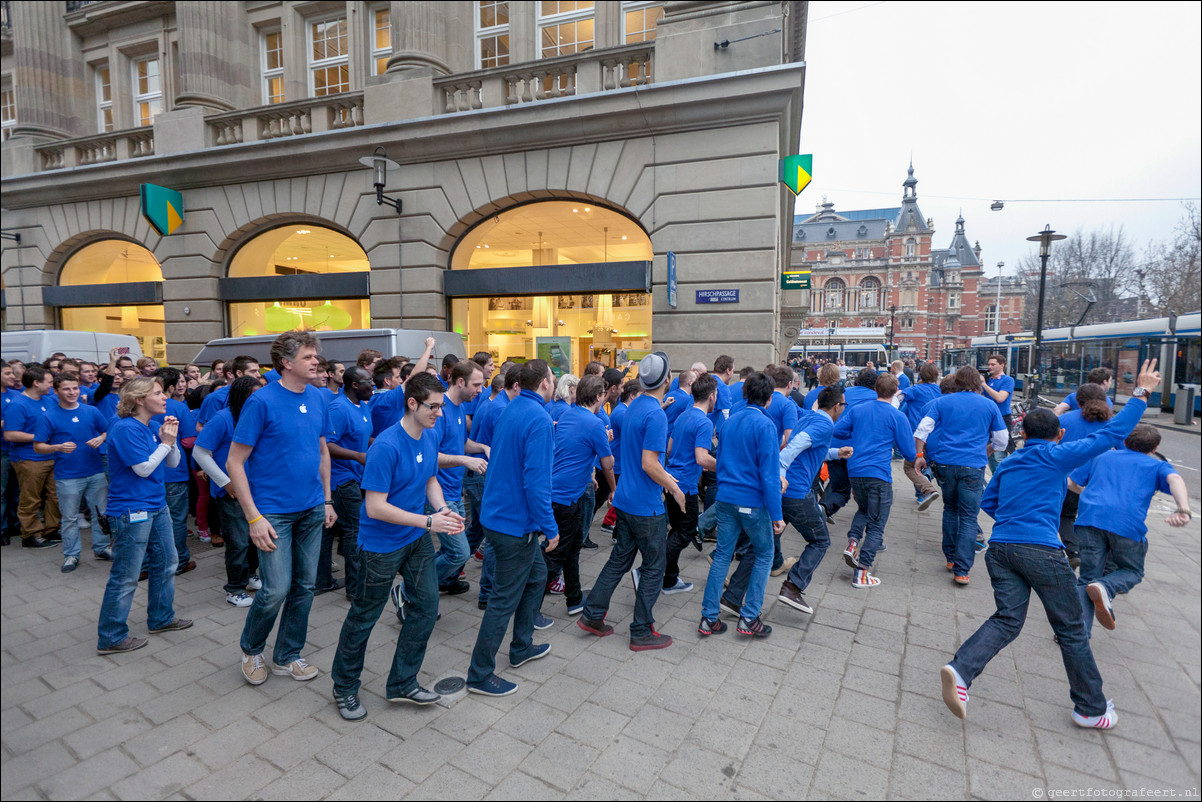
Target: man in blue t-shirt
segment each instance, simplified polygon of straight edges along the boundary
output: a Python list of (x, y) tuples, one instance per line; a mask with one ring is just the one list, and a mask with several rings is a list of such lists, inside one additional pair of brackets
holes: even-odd
[[(1110, 396), (1113, 380), (1113, 372), (1107, 367), (1098, 367), (1090, 370), (1084, 383), (1096, 384), (1100, 386), (1105, 394), (1108, 406), (1113, 407), (1113, 400)], [(1064, 398), (1052, 411), (1060, 417), (1068, 412), (1080, 409), (1080, 405), (1077, 393), (1073, 392)]]
[(362, 570), (341, 630), (331, 671), (334, 701), (343, 719), (362, 720), (368, 713), (359, 698), (360, 679), (369, 637), (388, 600), (393, 577), (400, 573), (406, 588), (406, 611), (397, 640), (386, 685), (387, 701), (429, 706), (442, 697), (424, 688), (417, 679), (438, 613), (438, 594), (432, 543), (428, 531), (454, 532), (463, 528), (463, 519), (447, 506), (437, 478), (438, 437), (432, 430), (444, 411), (443, 387), (436, 377), (422, 372), (408, 382), (405, 413), (399, 424), (382, 433), (369, 447), (361, 476), (365, 496), (360, 512), (358, 561)]
[(178, 561), (177, 575), (196, 569), (196, 563), (191, 557), (187, 541), (188, 532), (187, 521), (189, 510), (189, 482), (191, 478), (189, 455), (198, 433), (193, 411), (181, 400), (186, 389), (186, 381), (179, 369), (164, 367), (154, 371), (154, 378), (162, 385), (167, 396), (165, 413), (154, 417), (155, 422), (162, 423), (168, 415), (178, 420), (178, 437), (182, 458), (177, 465), (166, 469), (164, 476), (167, 504), (170, 511)]
[(670, 381), (670, 364), (666, 354), (657, 350), (640, 360), (638, 380), (644, 393), (631, 402), (622, 425), (621, 453), (622, 471), (612, 505), (617, 509), (614, 533), (615, 543), (610, 555), (587, 598), (578, 627), (601, 637), (613, 633), (613, 627), (604, 621), (612, 594), (624, 575), (633, 568), (636, 554), (642, 555), (630, 641), (630, 650), (637, 651), (665, 648), (673, 643), (671, 637), (655, 632), (652, 610), (661, 590), (665, 567), (667, 519), (662, 491), (666, 489), (681, 510), (685, 509), (684, 495), (673, 477), (664, 469), (663, 462), (668, 443), (667, 418), (661, 406)]
[[(829, 482), (820, 502), (820, 506), (828, 519), (828, 523), (833, 523), (832, 518), (852, 497), (852, 489), (846, 460), (839, 459), (827, 461)], [(873, 368), (865, 367), (856, 374), (855, 385), (845, 389), (844, 404), (844, 414), (863, 403), (874, 402), (878, 397), (875, 389), (878, 373)], [(836, 433), (832, 439), (832, 446), (839, 447), (852, 445), (851, 440)]]
[(37, 422), (56, 401), (48, 396), (52, 390), (53, 376), (40, 365), (30, 364), (20, 378), (24, 389), (5, 408), (3, 437), (11, 444), (10, 454), (20, 491), (18, 511), (23, 548), (50, 548), (59, 542), (60, 516), (54, 477), (54, 462), (51, 454), (38, 454), (33, 449)]
[(96, 523), (92, 530), (92, 549), (96, 559), (111, 562), (113, 554), (108, 533), (100, 525), (106, 503), (107, 484), (102, 461), (98, 449), (104, 442), (108, 422), (96, 408), (80, 403), (80, 383), (75, 374), (65, 373), (55, 377), (53, 384), (58, 403), (49, 407), (36, 424), (33, 448), (37, 454), (53, 454), (56, 491), (60, 503), (63, 558), (62, 573), (69, 573), (79, 565), (81, 550), (81, 536), (78, 522), (81, 500), (86, 501)]
[[(912, 429), (916, 430), (923, 417), (923, 412), (930, 403), (940, 396), (939, 373), (937, 366), (932, 362), (927, 362), (920, 368), (918, 377), (920, 381), (900, 390), (901, 402), (899, 408), (906, 417)], [(932, 480), (933, 476), (929, 466), (920, 472), (915, 467), (913, 462), (906, 460), (903, 464), (903, 472), (914, 486), (916, 503), (920, 511), (925, 511), (940, 496)]]
[(693, 401), (691, 393), (691, 387), (698, 375), (694, 370), (684, 370), (677, 378), (678, 386), (667, 393), (663, 401), (663, 405), (669, 433), (673, 430), (677, 418), (688, 409), (692, 408)]
[(258, 361), (254, 357), (244, 356), (239, 356), (224, 364), (223, 371), (227, 383), (206, 395), (201, 404), (199, 411), (195, 416), (195, 424), (198, 431), (203, 430), (204, 425), (221, 410), (228, 406), (229, 385), (237, 378), (246, 375), (257, 377), (261, 374)]
[(1066, 477), (1074, 470), (1122, 442), (1136, 426), (1147, 407), (1146, 398), (1161, 380), (1153, 359), (1143, 363), (1132, 398), (1107, 426), (1080, 440), (1058, 445), (1061, 432), (1058, 418), (1047, 409), (1032, 409), (1023, 420), (1025, 446), (1001, 464), (987, 487), (980, 508), (995, 520), (986, 557), (997, 610), (958, 650), (953, 660), (940, 670), (944, 703), (958, 718), (966, 718), (967, 690), (993, 657), (1018, 636), (1025, 622), (1032, 589), (1039, 596), (1058, 644), (1070, 687), (1073, 723), (1085, 728), (1111, 728), (1117, 720), (1114, 704), (1103, 695), (1102, 679), (1090, 647), (1074, 574), (1058, 537), (1058, 524), (1066, 488)]
[(775, 388), (770, 402), (766, 408), (765, 412), (777, 431), (778, 439), (778, 451), (787, 444), (798, 421), (800, 409), (790, 396), (790, 390), (795, 379), (795, 374), (792, 369), (782, 365), (774, 366), (771, 371), (766, 371), (766, 375), (773, 380)]
[(1070, 474), (1069, 489), (1081, 494), (1075, 526), (1081, 559), (1077, 588), (1081, 599), (1087, 635), (1091, 633), (1094, 618), (1107, 629), (1115, 629), (1114, 599), (1139, 584), (1144, 575), (1144, 561), (1148, 548), (1146, 519), (1152, 497), (1158, 491), (1170, 494), (1176, 503), (1176, 511), (1164, 519), (1171, 526), (1182, 527), (1192, 520), (1187, 488), (1183, 479), (1167, 461), (1153, 456), (1162, 438), (1157, 427), (1140, 423), (1124, 441), (1125, 449), (1106, 452)]
[(1011, 406), (1015, 387), (1015, 380), (1005, 373), (1006, 365), (1006, 357), (1000, 353), (988, 356), (988, 377), (981, 392), (996, 403), (1007, 430), (1007, 445), (1005, 449), (994, 449), (987, 458), (991, 474), (995, 473), (998, 465), (1011, 453), (1015, 450), (1015, 445), (1009, 435), (1013, 422)]
[(691, 388), (693, 407), (678, 417), (669, 444), (668, 472), (675, 478), (685, 498), (685, 505), (683, 510), (672, 504), (665, 503), (668, 519), (667, 551), (664, 576), (662, 584), (665, 596), (693, 590), (693, 584), (680, 579), (679, 554), (691, 543), (700, 552), (703, 547), (698, 525), (700, 510), (699, 484), (703, 471), (716, 469), (716, 461), (712, 453), (714, 428), (710, 416), (718, 396), (717, 379), (710, 373), (700, 375), (693, 383)]
[[(14, 505), (10, 506), (9, 491), (9, 474), (11, 467), (9, 442), (0, 432), (0, 531), (0, 545), (7, 546), (10, 541), (10, 523), (15, 528)], [(6, 418), (9, 408), (19, 393), (19, 386), (12, 366), (5, 363), (0, 363), (0, 404), (3, 410), (0, 414), (0, 421)], [(9, 521), (12, 514), (13, 520)]]
[(319, 343), (313, 333), (290, 331), (280, 335), (271, 345), (272, 363), (282, 377), (251, 396), (241, 410), (226, 466), (235, 495), (245, 515), (252, 541), (259, 551), (262, 587), (249, 608), (241, 639), (243, 676), (250, 685), (265, 683), (269, 674), (262, 655), (280, 608), (284, 607), (270, 672), (302, 681), (313, 679), (320, 672), (299, 655), (305, 644), (323, 525), (332, 526), (336, 519), (330, 485), (330, 459), (325, 436), (330, 429), (324, 392), (308, 383), (317, 373)]

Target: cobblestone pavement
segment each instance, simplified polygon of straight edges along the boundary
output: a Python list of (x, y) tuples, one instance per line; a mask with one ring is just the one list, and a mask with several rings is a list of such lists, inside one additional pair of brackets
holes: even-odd
[[(306, 655), (323, 673), (307, 684), (276, 676), (254, 689), (240, 677), (238, 639), (245, 613), (224, 603), (222, 553), (203, 544), (192, 546), (200, 568), (176, 581), (176, 613), (197, 620), (190, 630), (152, 637), (147, 649), (105, 658), (95, 653), (97, 615), (108, 566), (89, 557), (73, 575), (60, 574), (58, 551), (2, 550), (0, 794), (5, 798), (523, 798), (1039, 798), (1052, 789), (1167, 789), (1196, 797), (1201, 769), (1199, 524), (1172, 531), (1154, 502), (1146, 581), (1116, 604), (1118, 631), (1095, 630), (1094, 651), (1121, 720), (1112, 732), (1082, 731), (1072, 725), (1065, 672), (1037, 599), (1021, 637), (997, 657), (973, 686), (967, 722), (954, 719), (941, 702), (938, 669), (994, 608), (986, 571), (979, 564), (968, 588), (954, 588), (939, 553), (939, 505), (919, 514), (895, 462), (897, 496), (875, 590), (855, 590), (834, 546), (807, 593), (817, 612), (810, 618), (775, 601), (780, 579), (771, 578), (764, 618), (776, 629), (768, 640), (752, 642), (732, 632), (701, 642), (696, 630), (707, 561), (690, 548), (681, 561), (694, 592), (661, 598), (655, 609), (659, 629), (676, 638), (669, 650), (634, 654), (625, 638), (634, 603), (629, 581), (616, 592), (610, 616), (617, 635), (600, 640), (579, 631), (556, 596), (543, 607), (558, 623), (535, 639), (552, 643), (551, 656), (512, 671), (501, 654), (502, 674), (520, 685), (517, 695), (499, 699), (462, 696), (428, 708), (391, 705), (381, 697), (398, 625), (388, 609), (372, 636), (363, 677), (367, 721), (344, 723), (331, 702), (328, 676), (347, 602), (340, 593), (315, 599)], [(424, 684), (465, 671), (479, 620), (474, 590), (480, 563), (467, 567), (472, 593), (444, 600), (422, 673)], [(607, 559), (609, 537), (594, 528), (601, 550), (582, 556), (586, 587)], [(133, 635), (145, 635), (145, 589), (141, 589), (130, 617)], [(790, 528), (785, 535), (786, 553), (798, 553), (802, 539)], [(836, 547), (851, 515), (846, 509), (837, 517)]]

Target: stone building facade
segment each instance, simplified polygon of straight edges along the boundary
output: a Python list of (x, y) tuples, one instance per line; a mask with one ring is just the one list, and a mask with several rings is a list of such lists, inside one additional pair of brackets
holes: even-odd
[[(685, 363), (726, 351), (741, 363), (762, 364), (779, 356), (780, 273), (789, 261), (793, 198), (777, 181), (777, 160), (796, 153), (802, 117), (806, 2), (362, 2), (358, 0), (115, 2), (7, 4), (0, 64), (5, 100), (2, 272), (6, 328), (86, 328), (135, 333), (149, 352), (181, 364), (211, 338), (292, 328), (410, 327), (457, 330), (468, 349), (529, 358), (549, 346), (563, 349), (573, 370), (592, 357), (611, 363), (657, 347)], [(147, 183), (182, 192), (184, 220), (170, 235), (160, 235), (139, 211), (139, 189)], [(378, 204), (372, 171), (359, 162), (378, 151), (394, 162), (383, 190), (402, 210)], [(738, 289), (737, 303), (697, 303), (700, 289)], [(674, 308), (666, 297), (668, 252), (675, 253), (680, 294)]]

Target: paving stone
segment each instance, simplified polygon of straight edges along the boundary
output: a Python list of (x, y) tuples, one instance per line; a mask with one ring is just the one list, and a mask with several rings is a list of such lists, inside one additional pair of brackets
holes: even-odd
[(749, 790), (777, 800), (785, 800), (803, 796), (808, 789), (815, 769), (809, 762), (803, 762), (801, 750), (792, 748), (781, 750), (756, 745), (751, 748), (742, 762), (732, 784), (732, 790)]
[(208, 768), (196, 759), (184, 754), (174, 754), (154, 765), (140, 771), (114, 784), (111, 790), (119, 799), (161, 799), (173, 793), (190, 790), (192, 784), (208, 774)]
[(560, 710), (532, 699), (527, 699), (523, 704), (513, 709), (493, 725), (494, 730), (504, 733), (522, 742), (533, 745), (537, 745), (566, 718), (567, 714)]
[(355, 726), (348, 732), (323, 745), (316, 753), (317, 760), (348, 778), (354, 778), (374, 765), (379, 758), (399, 745), (399, 739), (392, 733), (380, 727), (369, 719), (360, 726)]
[(254, 750), (255, 754), (286, 772), (303, 763), (312, 761), (325, 745), (338, 737), (335, 732), (316, 719), (309, 718), (302, 720), (268, 740), (258, 745)]
[(185, 714), (157, 725), (151, 729), (125, 741), (122, 745), (123, 750), (142, 766), (147, 767), (157, 763), (176, 752), (183, 751), (191, 745), (205, 738), (211, 732), (208, 728), (190, 715)]
[(815, 769), (808, 796), (814, 798), (851, 798), (884, 799), (888, 790), (888, 770), (860, 761), (852, 763), (847, 756), (852, 753), (840, 754), (836, 752), (825, 751)]
[(414, 783), (402, 776), (380, 765), (373, 764), (359, 771), (339, 788), (331, 793), (327, 799), (332, 800), (347, 800), (351, 802), (376, 799), (398, 799), (406, 795), (416, 787)]
[(612, 743), (612, 738), (599, 738), (591, 742), (565, 737), (557, 733), (551, 733), (538, 748), (532, 751), (524, 758), (519, 767), (522, 772), (539, 779), (562, 792), (570, 792), (589, 767), (593, 765), (600, 753)]
[(72, 732), (63, 738), (64, 743), (81, 759), (85, 759), (108, 748), (120, 745), (126, 740), (151, 729), (152, 724), (133, 710), (125, 714), (104, 720)]
[(395, 748), (382, 756), (379, 761), (385, 767), (404, 776), (416, 784), (425, 780), (437, 769), (461, 750), (463, 744), (427, 727), (419, 736), (408, 738)]
[(210, 763), (210, 773), (204, 778), (193, 784), (188, 791), (189, 796), (198, 799), (231, 798), (251, 798), (262, 788), (272, 782), (283, 773), (276, 767), (252, 754), (239, 755), (229, 749), (230, 742), (226, 742), (223, 765), (214, 766)]
[(93, 794), (137, 772), (139, 769), (135, 763), (118, 749), (114, 748), (93, 755), (87, 759), (53, 772), (36, 784), (49, 799), (75, 799)]
[(417, 800), (424, 800), (434, 798), (461, 799), (474, 799), (483, 797), (490, 789), (487, 784), (470, 774), (450, 765), (442, 765), (410, 792), (406, 798)]
[(967, 759), (967, 768), (970, 794), (974, 797), (984, 799), (1029, 799), (1034, 797), (1033, 789), (1046, 787), (1045, 782), (1040, 776), (1025, 774), (991, 763), (987, 763), (971, 756)]
[(72, 765), (74, 758), (60, 741), (52, 741), (39, 748), (25, 753), (15, 759), (5, 759), (3, 772), (0, 772), (0, 796), (7, 800), (25, 794), (30, 794), (35, 798), (42, 798), (33, 785)]
[(895, 760), (889, 776), (889, 799), (965, 799), (967, 794), (967, 783), (963, 770), (956, 770), (929, 763), (919, 758), (899, 755)]
[(557, 726), (557, 731), (581, 743), (603, 748), (625, 728), (631, 718), (587, 701), (579, 707)]
[(39, 719), (7, 736), (5, 741), (16, 754), (21, 754), (40, 747), (65, 735), (93, 724), (94, 720), (74, 706), (44, 718)]
[(261, 798), (271, 800), (307, 800), (323, 798), (346, 783), (346, 778), (322, 764), (309, 759), (292, 768), (259, 791)]
[(728, 716), (708, 710), (698, 716), (688, 736), (688, 742), (732, 758), (739, 759), (746, 753), (755, 737), (756, 727)]
[(591, 771), (630, 790), (619, 794), (619, 796), (628, 796), (630, 791), (646, 793), (657, 778), (660, 770), (667, 762), (671, 753), (624, 735), (620, 735), (604, 749), (591, 767)]
[(539, 780), (518, 770), (510, 774), (493, 788), (484, 798), (491, 800), (546, 800), (554, 800), (566, 798), (564, 793), (551, 787)]

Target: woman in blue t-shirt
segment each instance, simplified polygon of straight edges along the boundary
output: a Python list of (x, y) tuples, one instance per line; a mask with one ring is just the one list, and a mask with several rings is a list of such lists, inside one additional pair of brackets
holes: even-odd
[(130, 636), (127, 621), (143, 560), (149, 548), (149, 580), (148, 627), (150, 634), (186, 629), (194, 622), (174, 617), (174, 582), (177, 560), (170, 514), (166, 501), (164, 466), (176, 467), (182, 456), (176, 443), (179, 421), (170, 415), (157, 424), (150, 419), (165, 412), (167, 398), (158, 379), (137, 376), (123, 383), (116, 418), (107, 432), (109, 487), (106, 511), (113, 537), (114, 559), (101, 608), (98, 630), (98, 653), (109, 654), (132, 651), (147, 645), (147, 639)]
[[(1082, 439), (1103, 428), (1113, 416), (1113, 410), (1107, 403), (1105, 391), (1099, 384), (1087, 383), (1079, 387), (1077, 395), (1079, 408), (1060, 415), (1060, 424), (1064, 432), (1060, 442), (1067, 443)], [(1065, 547), (1066, 554), (1074, 570), (1078, 567), (1080, 560), (1079, 548), (1075, 532), (1075, 522), (1078, 510), (1079, 494), (1070, 488), (1066, 493), (1062, 508), (1059, 529), (1060, 537)]]

